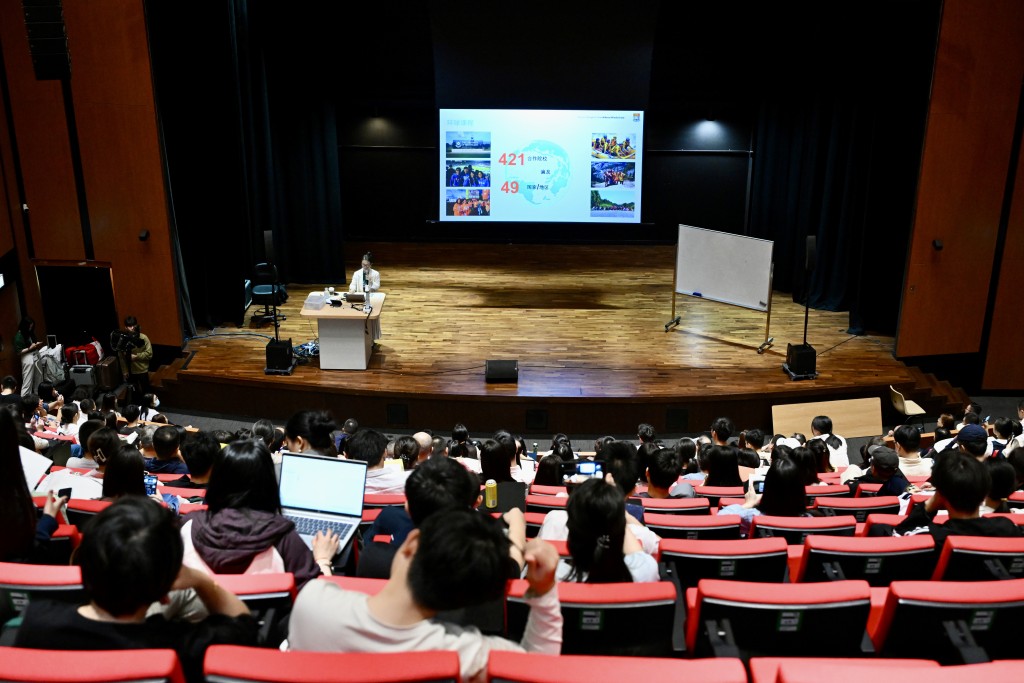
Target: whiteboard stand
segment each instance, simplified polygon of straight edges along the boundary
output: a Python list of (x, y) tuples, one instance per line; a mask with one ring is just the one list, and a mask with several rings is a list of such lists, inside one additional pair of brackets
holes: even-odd
[[(774, 345), (774, 338), (770, 336), (770, 330), (771, 310), (772, 304), (771, 297), (773, 278), (774, 264), (771, 265), (771, 274), (769, 280), (769, 295), (767, 303), (764, 340), (757, 348), (756, 350), (759, 355), (763, 353)], [(676, 299), (677, 293), (674, 286), (672, 300), (672, 318), (665, 324), (664, 328), (666, 333), (681, 324), (681, 316), (677, 315), (676, 306)], [(684, 293), (679, 293), (697, 299), (706, 300), (702, 296)], [(741, 308), (747, 308), (749, 307), (723, 302), (718, 302), (726, 305), (737, 306)]]

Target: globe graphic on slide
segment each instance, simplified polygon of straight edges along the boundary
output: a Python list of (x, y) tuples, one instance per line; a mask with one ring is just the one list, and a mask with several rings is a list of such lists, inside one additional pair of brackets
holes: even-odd
[(519, 150), (525, 157), (523, 166), (506, 166), (506, 180), (519, 182), (519, 195), (532, 204), (537, 205), (555, 201), (563, 190), (568, 186), (570, 175), (570, 166), (568, 156), (563, 148), (553, 142), (542, 140), (536, 140)]

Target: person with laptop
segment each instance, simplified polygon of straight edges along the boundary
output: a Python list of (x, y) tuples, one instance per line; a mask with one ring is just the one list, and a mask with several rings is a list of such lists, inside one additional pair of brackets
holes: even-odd
[(181, 532), (184, 548), (184, 564), (214, 574), (289, 572), (294, 574), (297, 588), (322, 574), (331, 575), (331, 562), (340, 547), (337, 534), (317, 531), (309, 546), (296, 530), (293, 522), (282, 515), (282, 504), (270, 451), (261, 441), (245, 440), (230, 443), (216, 455), (211, 471), (206, 498), (208, 509), (185, 516)]

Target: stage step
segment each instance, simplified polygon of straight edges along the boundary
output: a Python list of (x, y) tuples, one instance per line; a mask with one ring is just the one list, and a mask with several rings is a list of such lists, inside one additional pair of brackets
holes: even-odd
[(927, 410), (929, 418), (936, 418), (943, 413), (951, 413), (958, 417), (962, 410), (963, 406), (970, 398), (964, 390), (936, 377), (933, 373), (929, 373), (913, 366), (907, 366), (908, 371), (915, 381), (913, 387), (907, 388), (907, 397), (917, 402)]

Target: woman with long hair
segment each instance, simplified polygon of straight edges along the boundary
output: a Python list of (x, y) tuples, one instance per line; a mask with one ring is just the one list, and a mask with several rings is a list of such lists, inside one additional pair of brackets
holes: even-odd
[(730, 446), (713, 446), (708, 453), (707, 462), (707, 476), (703, 486), (726, 487), (743, 487), (744, 483), (740, 476), (738, 460), (736, 450)]
[(322, 573), (330, 575), (330, 563), (338, 548), (338, 534), (318, 532), (312, 542), (312, 554), (290, 520), (281, 515), (281, 503), (271, 454), (262, 441), (242, 440), (230, 443), (217, 454), (212, 467), (206, 497), (207, 510), (201, 514), (191, 515), (180, 531), (185, 545), (185, 564), (216, 574), (239, 574), (277, 572), (293, 572), (298, 588)]
[(652, 582), (660, 580), (657, 564), (652, 556), (644, 552), (640, 543), (628, 527), (630, 520), (627, 516), (620, 488), (601, 479), (589, 479), (573, 489), (567, 504), (568, 528), (567, 546), (570, 554), (570, 560), (560, 560), (556, 573), (560, 581), (596, 583), (633, 582)]
[(765, 515), (795, 517), (802, 516), (811, 516), (807, 509), (807, 499), (804, 481), (806, 475), (803, 467), (788, 456), (776, 453), (765, 477), (763, 494), (757, 494), (751, 486), (746, 493), (744, 503), (725, 506), (718, 511), (719, 515), (739, 515), (741, 519), (741, 535), (746, 536), (749, 532), (751, 521), (756, 516)]

